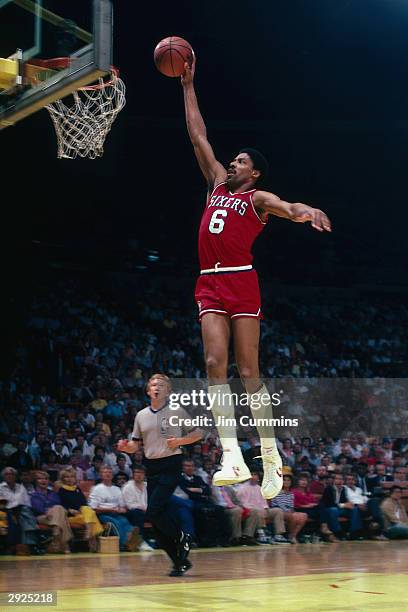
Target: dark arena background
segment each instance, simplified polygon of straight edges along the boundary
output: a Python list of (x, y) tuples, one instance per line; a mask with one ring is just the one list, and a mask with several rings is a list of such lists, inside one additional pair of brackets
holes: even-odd
[[(45, 109), (0, 132), (2, 186), (0, 408), (0, 607), (32, 605), (41, 610), (53, 604), (59, 610), (210, 610), (363, 611), (407, 609), (408, 509), (408, 260), (406, 170), (408, 155), (408, 3), (402, 0), (302, 0), (190, 2), (114, 2), (113, 60), (126, 84), (126, 104), (109, 132), (101, 159), (57, 159), (56, 133)], [(299, 431), (278, 427), (279, 447), (290, 489), (302, 530), (294, 534), (284, 506), (252, 506), (238, 484), (231, 493), (242, 512), (242, 533), (237, 539), (231, 531), (231, 507), (210, 484), (222, 452), (214, 429), (199, 442), (183, 448), (199, 492), (190, 496), (179, 486), (194, 528), (191, 571), (180, 577), (168, 577), (168, 560), (158, 546), (149, 520), (142, 522), (143, 543), (119, 548), (116, 530), (107, 520), (97, 535), (74, 523), (69, 541), (35, 516), (28, 541), (15, 507), (29, 506), (44, 472), (57, 492), (62, 471), (71, 465), (87, 504), (104, 464), (111, 465), (118, 486), (132, 478), (132, 465), (143, 462), (142, 452), (125, 460), (115, 444), (131, 435), (135, 415), (149, 403), (145, 384), (154, 372), (166, 373), (176, 386), (181, 381), (205, 381), (206, 375), (194, 288), (199, 268), (196, 239), (207, 190), (186, 131), (181, 80), (162, 76), (153, 63), (153, 51), (158, 41), (173, 34), (189, 40), (197, 56), (195, 83), (199, 105), (217, 158), (226, 166), (242, 147), (255, 147), (267, 157), (271, 169), (265, 188), (290, 202), (303, 202), (326, 211), (334, 227), (331, 233), (315, 232), (309, 225), (272, 217), (254, 246), (254, 263), (260, 278), (263, 315), (260, 348), (261, 373), (270, 385), (285, 391), (287, 414), (300, 417)], [(256, 434), (240, 430), (240, 443), (256, 489), (262, 467)], [(338, 509), (340, 530), (322, 526), (321, 513), (304, 513), (305, 509)], [(75, 20), (81, 11), (63, 0), (54, 5)], [(238, 388), (239, 375), (231, 352), (229, 377)], [(262, 516), (250, 533), (245, 525), (251, 515)]]

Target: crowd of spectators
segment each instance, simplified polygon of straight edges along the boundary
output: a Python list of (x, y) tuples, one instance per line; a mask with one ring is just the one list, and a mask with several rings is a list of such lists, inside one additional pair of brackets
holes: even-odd
[[(50, 551), (70, 552), (75, 534), (80, 533), (94, 551), (97, 537), (109, 526), (119, 535), (121, 550), (149, 549), (144, 513), (146, 509), (142, 452), (130, 458), (117, 451), (117, 440), (130, 436), (136, 412), (146, 405), (145, 382), (155, 370), (175, 378), (201, 379), (204, 373), (199, 324), (182, 291), (174, 294), (149, 283), (132, 301), (98, 295), (82, 289), (74, 281), (43, 288), (27, 313), (26, 325), (15, 351), (13, 372), (1, 382), (0, 459), (3, 481), (0, 485), (0, 534), (10, 545), (25, 544), (38, 553), (46, 544)], [(253, 431), (241, 445), (253, 473), (251, 480), (237, 487), (211, 488), (211, 477), (220, 460), (220, 448), (215, 431), (208, 431), (204, 440), (187, 449), (182, 481), (171, 500), (185, 525), (199, 544), (295, 543), (308, 529), (328, 541), (366, 537), (407, 537), (408, 521), (401, 497), (408, 489), (408, 439), (400, 428), (391, 438), (359, 432), (355, 434), (302, 436), (292, 434), (279, 440), (285, 473), (284, 491), (268, 505), (260, 494), (261, 463), (254, 459), (260, 451)], [(343, 377), (376, 380), (386, 376), (406, 377), (408, 342), (408, 309), (403, 304), (391, 308), (386, 300), (364, 300), (358, 305), (344, 297), (324, 301), (277, 299), (266, 301), (267, 319), (262, 322), (261, 367), (263, 376), (293, 381)]]

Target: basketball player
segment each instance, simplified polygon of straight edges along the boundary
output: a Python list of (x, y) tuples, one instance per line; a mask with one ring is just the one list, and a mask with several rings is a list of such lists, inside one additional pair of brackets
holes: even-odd
[[(182, 409), (170, 410), (168, 400), (171, 388), (169, 378), (162, 374), (154, 374), (147, 383), (147, 392), (152, 404), (137, 413), (131, 440), (119, 440), (118, 450), (131, 454), (137, 452), (142, 440), (144, 450), (147, 482), (148, 504), (145, 518), (151, 521), (160, 545), (166, 552), (174, 564), (169, 576), (181, 576), (192, 566), (187, 558), (192, 540), (191, 535), (182, 531), (177, 520), (177, 513), (170, 499), (181, 479), (182, 465), (182, 455), (181, 446), (193, 444), (202, 438), (203, 432), (195, 428), (184, 427), (183, 420), (189, 415)], [(172, 417), (173, 425), (168, 421)]]
[[(267, 163), (262, 154), (251, 148), (241, 149), (226, 169), (215, 157), (213, 150), (207, 139), (206, 127), (199, 109), (193, 83), (195, 68), (195, 57), (192, 66), (186, 63), (182, 81), (187, 128), (200, 167), (208, 184), (208, 195), (199, 230), (199, 256), (201, 271), (196, 287), (195, 296), (199, 310), (209, 386), (208, 391), (216, 400), (212, 410), (216, 422), (221, 420), (218, 431), (223, 450), (222, 467), (213, 477), (213, 484), (220, 486), (242, 482), (251, 477), (238, 444), (235, 428), (222, 424), (222, 416), (227, 424), (234, 420), (234, 407), (230, 400), (230, 388), (227, 382), (228, 350), (231, 336), (234, 342), (235, 357), (241, 379), (248, 394), (251, 412), (256, 420), (273, 418), (271, 400), (266, 387), (259, 378), (259, 348), (261, 305), (257, 274), (252, 265), (251, 246), (266, 224), (270, 214), (300, 223), (310, 222), (317, 231), (331, 231), (330, 221), (324, 212), (301, 203), (288, 203), (272, 193), (256, 189), (256, 182), (267, 174)], [(282, 463), (276, 444), (273, 426), (264, 426), (259, 422), (257, 427), (260, 438), (264, 474), (261, 492), (266, 500), (276, 496), (282, 488)]]

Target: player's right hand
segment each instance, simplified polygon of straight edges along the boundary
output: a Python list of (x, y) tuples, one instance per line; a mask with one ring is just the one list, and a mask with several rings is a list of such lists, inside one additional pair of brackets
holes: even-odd
[(117, 448), (120, 452), (124, 452), (128, 454), (132, 454), (136, 452), (138, 446), (137, 442), (124, 439), (122, 439), (117, 442)]
[(193, 83), (194, 76), (195, 72), (196, 58), (194, 51), (192, 51), (193, 57), (193, 61), (191, 66), (186, 62), (185, 61), (184, 68), (184, 72), (182, 76), (181, 77), (181, 82), (183, 86), (185, 86)]

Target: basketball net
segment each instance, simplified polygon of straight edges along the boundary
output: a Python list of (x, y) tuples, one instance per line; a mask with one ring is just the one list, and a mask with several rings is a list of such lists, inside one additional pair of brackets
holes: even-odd
[(68, 158), (73, 159), (78, 156), (94, 159), (103, 155), (105, 139), (115, 119), (126, 103), (125, 96), (126, 88), (118, 73), (117, 69), (112, 67), (109, 80), (105, 81), (100, 77), (98, 84), (81, 88), (73, 93), (74, 103), (70, 108), (62, 100), (58, 100), (46, 106), (51, 116), (56, 131), (58, 146), (57, 158)]

